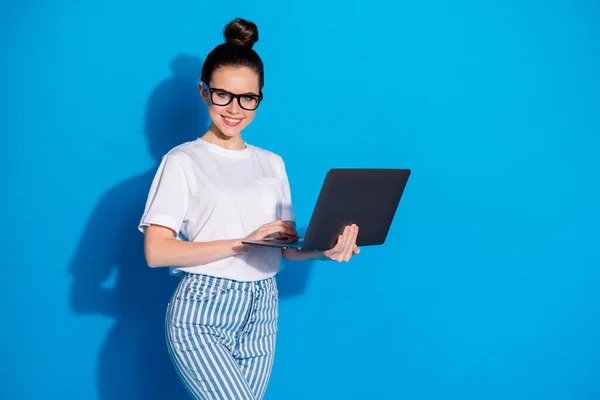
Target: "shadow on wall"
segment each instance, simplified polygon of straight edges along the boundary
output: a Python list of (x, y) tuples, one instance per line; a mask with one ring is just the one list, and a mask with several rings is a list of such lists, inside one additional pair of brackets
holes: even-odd
[[(108, 334), (98, 356), (97, 379), (99, 398), (115, 400), (146, 399), (189, 399), (177, 376), (167, 353), (164, 336), (164, 318), (166, 306), (179, 279), (170, 275), (167, 268), (151, 269), (147, 267), (143, 252), (143, 235), (137, 230), (151, 183), (162, 156), (178, 144), (195, 139), (203, 134), (208, 125), (206, 105), (202, 102), (197, 89), (202, 63), (201, 59), (181, 54), (172, 61), (173, 76), (159, 83), (151, 95), (147, 104), (145, 126), (148, 148), (156, 164), (144, 173), (118, 184), (105, 193), (92, 213), (69, 268), (72, 279), (70, 303), (74, 313), (104, 315), (114, 318), (115, 322)], [(302, 294), (310, 269), (310, 265), (287, 266), (278, 279), (281, 299)]]

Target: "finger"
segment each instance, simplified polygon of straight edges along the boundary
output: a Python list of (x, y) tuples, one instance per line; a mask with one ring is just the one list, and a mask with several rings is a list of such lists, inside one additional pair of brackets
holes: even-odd
[(354, 249), (356, 245), (356, 240), (358, 233), (358, 228), (356, 225), (352, 225), (350, 229), (350, 232), (347, 239), (348, 241), (348, 246), (344, 255), (344, 261), (349, 261), (354, 253)]
[(294, 228), (282, 221), (273, 221), (275, 222), (268, 223), (264, 225), (259, 228), (259, 231), (271, 231), (275, 229), (281, 232), (285, 232), (293, 234), (297, 233), (296, 232)]
[(278, 220), (282, 225), (288, 227), (290, 229), (295, 230), (296, 228), (296, 226), (294, 222), (292, 221), (288, 221)]
[(360, 254), (360, 248), (355, 244), (354, 246), (353, 253), (357, 255)]
[(281, 233), (286, 233), (284, 234), (293, 236), (297, 235), (297, 232), (294, 225), (294, 224), (289, 223), (284, 221), (279, 220), (263, 225), (262, 229), (263, 228), (266, 229), (270, 229), (273, 227), (279, 227)]
[(354, 232), (352, 240), (352, 245), (351, 247), (353, 252), (356, 246), (357, 241), (359, 232), (359, 227), (356, 225), (354, 225)]
[(283, 221), (283, 223), (291, 229), (296, 230), (296, 225), (294, 221)]
[(339, 253), (341, 249), (341, 247), (343, 243), (343, 236), (341, 235), (339, 235), (336, 242), (335, 246), (331, 249), (329, 251), (335, 254)]
[(334, 247), (324, 252), (324, 255), (329, 258), (333, 260), (337, 261), (336, 257), (340, 254), (340, 250), (343, 242), (343, 236), (339, 235), (336, 243)]
[(356, 242), (357, 232), (358, 227), (354, 224), (353, 223), (350, 227), (346, 240), (347, 241), (347, 245), (345, 249), (344, 257), (344, 261), (349, 261), (353, 254), (354, 246)]
[(338, 262), (339, 262), (343, 261), (344, 243), (345, 240), (343, 235), (338, 236), (338, 242), (336, 246), (336, 248), (333, 259)]
[(358, 249), (357, 242), (359, 232), (359, 228), (356, 224), (355, 226), (354, 235), (352, 241), (351, 251), (354, 255), (356, 249)]
[(350, 226), (346, 226), (343, 231), (340, 251), (340, 255), (342, 260), (344, 259), (350, 245), (349, 241), (350, 237), (351, 228)]
[(355, 243), (357, 234), (356, 230), (357, 230), (356, 224), (355, 226), (354, 224), (349, 226), (348, 232), (346, 236), (346, 249), (345, 247), (346, 252), (351, 252)]
[(343, 255), (345, 251), (346, 241), (346, 236), (348, 228), (349, 227), (345, 227), (341, 234), (338, 238), (337, 249), (337, 253), (341, 255)]
[(296, 228), (295, 225), (291, 224), (286, 224), (287, 229), (294, 234), (297, 235), (298, 233)]
[(293, 232), (286, 231), (286, 230), (280, 227), (272, 227), (267, 229), (266, 229), (260, 233), (261, 238), (263, 239), (273, 234), (278, 233), (281, 235), (286, 235), (292, 237), (295, 235)]

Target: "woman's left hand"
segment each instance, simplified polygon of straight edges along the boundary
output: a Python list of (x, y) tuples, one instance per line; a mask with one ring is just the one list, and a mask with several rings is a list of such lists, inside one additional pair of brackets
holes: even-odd
[(328, 259), (339, 262), (348, 262), (354, 254), (359, 254), (360, 250), (356, 244), (356, 241), (358, 233), (358, 226), (354, 224), (352, 225), (346, 226), (342, 234), (338, 238), (336, 245), (332, 249), (324, 251), (323, 255)]

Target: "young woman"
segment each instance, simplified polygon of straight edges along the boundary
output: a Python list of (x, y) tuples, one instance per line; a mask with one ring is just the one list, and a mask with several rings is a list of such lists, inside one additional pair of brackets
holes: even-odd
[(164, 156), (151, 187), (140, 228), (145, 234), (145, 256), (150, 267), (170, 266), (183, 276), (167, 308), (166, 339), (174, 365), (187, 389), (197, 399), (262, 399), (270, 376), (274, 353), (278, 313), (278, 295), (275, 278), (282, 257), (293, 260), (323, 259), (344, 262), (359, 252), (356, 242), (358, 227), (347, 226), (334, 248), (323, 252), (284, 251), (243, 245), (242, 240), (262, 240), (274, 234), (297, 238), (288, 179), (282, 157), (246, 143), (241, 136), (243, 129), (250, 124), (263, 97), (262, 90), (264, 82), (263, 63), (252, 47), (258, 39), (258, 30), (254, 23), (238, 18), (226, 26), (224, 32), (226, 42), (215, 47), (207, 56), (202, 71), (200, 94), (206, 103), (212, 123), (208, 131), (197, 140), (179, 145)]

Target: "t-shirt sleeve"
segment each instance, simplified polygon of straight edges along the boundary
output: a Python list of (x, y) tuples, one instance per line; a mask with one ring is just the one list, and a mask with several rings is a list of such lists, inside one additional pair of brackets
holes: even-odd
[(292, 198), (290, 185), (285, 166), (283, 159), (280, 159), (280, 165), (282, 177), (283, 185), (283, 200), (281, 218), (284, 221), (295, 221), (295, 216), (292, 203)]
[(163, 158), (151, 185), (144, 212), (138, 228), (141, 232), (145, 232), (146, 227), (153, 224), (167, 227), (173, 230), (176, 235), (179, 234), (187, 212), (189, 196), (189, 192), (184, 173), (178, 157), (173, 155), (166, 155)]

